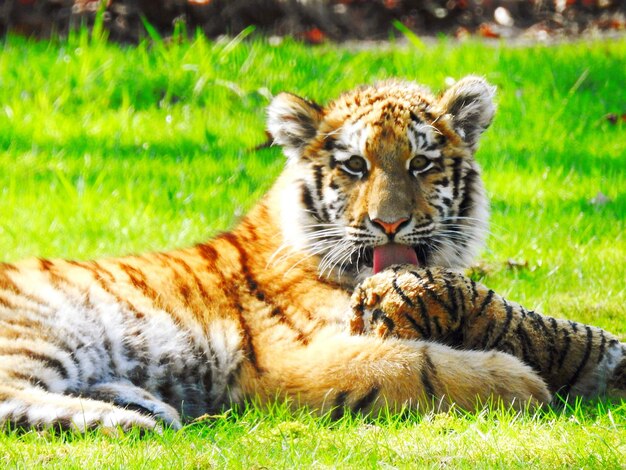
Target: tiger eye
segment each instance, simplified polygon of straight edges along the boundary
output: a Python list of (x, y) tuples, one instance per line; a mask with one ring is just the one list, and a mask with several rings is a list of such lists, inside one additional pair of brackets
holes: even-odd
[(409, 171), (419, 173), (424, 171), (428, 169), (433, 165), (431, 160), (426, 157), (422, 155), (418, 155), (411, 160), (409, 164)]
[(348, 171), (356, 173), (364, 173), (367, 167), (366, 162), (362, 157), (356, 155), (352, 155), (349, 159), (343, 162), (343, 165)]

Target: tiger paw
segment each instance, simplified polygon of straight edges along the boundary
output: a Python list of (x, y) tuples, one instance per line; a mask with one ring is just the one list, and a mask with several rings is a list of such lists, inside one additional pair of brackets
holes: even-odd
[(394, 266), (370, 277), (358, 286), (353, 294), (351, 303), (352, 315), (350, 322), (351, 332), (355, 334), (371, 334), (382, 337), (392, 336), (409, 339), (445, 338), (458, 331), (461, 325), (461, 313), (468, 308), (469, 297), (467, 293), (471, 286), (465, 276), (443, 269), (420, 269), (414, 266)]

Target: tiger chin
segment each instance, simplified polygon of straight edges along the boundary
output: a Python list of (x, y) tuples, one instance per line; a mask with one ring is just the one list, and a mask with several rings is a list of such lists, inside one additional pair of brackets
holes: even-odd
[(495, 111), (494, 88), (479, 77), (466, 77), (437, 97), (413, 82), (389, 81), (349, 91), (324, 107), (289, 93), (276, 96), (268, 108), (268, 130), (287, 157), (285, 168), (274, 186), (232, 231), (192, 247), (167, 252), (92, 261), (36, 260), (0, 264), (0, 424), (36, 428), (52, 426), (80, 430), (102, 427), (178, 427), (190, 419), (250, 400), (268, 403), (278, 399), (336, 416), (344, 412), (376, 413), (380, 410), (467, 408), (495, 400), (518, 408), (549, 403), (554, 392), (585, 396), (613, 393), (622, 397), (626, 386), (625, 348), (616, 337), (602, 330), (531, 313), (457, 273), (473, 260), (483, 242), (488, 220), (488, 205), (474, 152)]

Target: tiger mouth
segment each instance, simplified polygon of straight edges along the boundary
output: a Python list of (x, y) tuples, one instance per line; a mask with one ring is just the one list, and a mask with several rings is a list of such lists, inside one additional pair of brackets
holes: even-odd
[[(374, 256), (374, 246), (367, 246), (358, 250), (352, 255), (351, 264), (358, 270), (365, 268), (373, 268)], [(418, 245), (412, 247), (415, 252), (419, 266), (426, 266), (428, 261), (429, 249), (428, 245)]]

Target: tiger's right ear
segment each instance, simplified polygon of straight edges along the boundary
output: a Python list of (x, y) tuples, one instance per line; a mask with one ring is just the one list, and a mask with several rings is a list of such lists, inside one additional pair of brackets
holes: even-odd
[(281, 93), (272, 100), (267, 110), (267, 127), (276, 144), (281, 145), (288, 157), (297, 156), (305, 145), (314, 138), (323, 116), (322, 108), (313, 102), (289, 93)]

